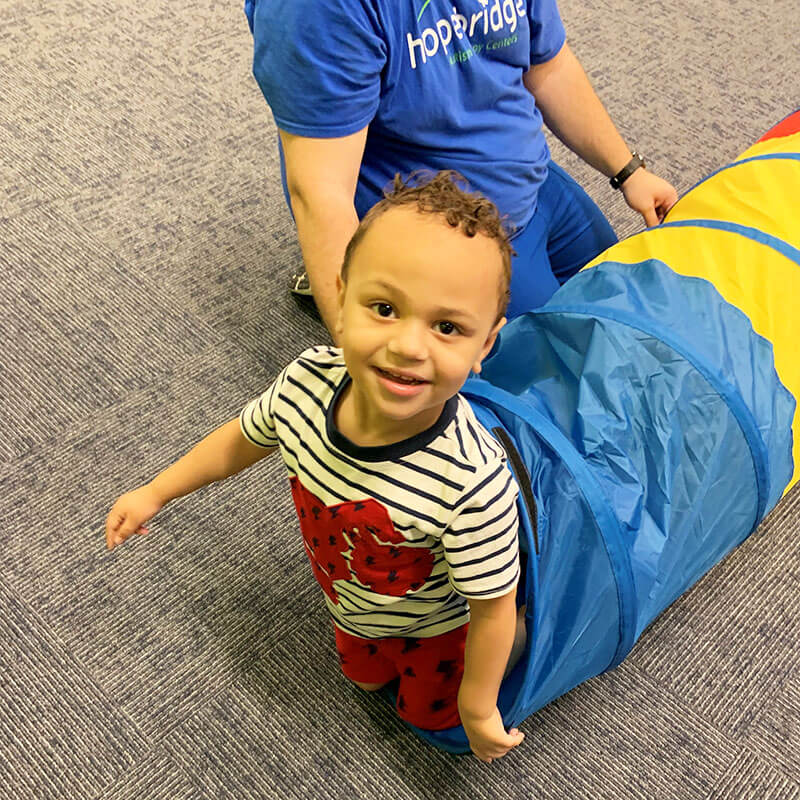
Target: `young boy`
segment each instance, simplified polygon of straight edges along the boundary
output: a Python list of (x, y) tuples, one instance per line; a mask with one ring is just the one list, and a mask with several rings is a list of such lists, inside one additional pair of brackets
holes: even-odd
[(399, 677), (398, 714), (416, 726), (433, 730), (463, 724), (475, 755), (485, 762), (502, 756), (524, 738), (518, 730), (505, 731), (496, 705), (499, 687), (508, 664), (517, 625), (515, 594), (519, 573), (516, 500), (517, 489), (498, 443), (480, 426), (459, 390), (471, 371), (478, 372), (503, 323), (510, 275), (510, 246), (494, 206), (485, 198), (462, 191), (452, 173), (440, 173), (426, 183), (407, 185), (396, 179), (394, 191), (367, 213), (347, 248), (338, 284), (338, 335), (341, 348), (317, 347), (305, 352), (281, 373), (270, 389), (146, 485), (120, 497), (109, 514), (105, 529), (109, 550), (135, 533), (170, 500), (247, 468), (278, 447), (286, 465), (307, 554), (333, 620), (343, 674), (369, 692)]

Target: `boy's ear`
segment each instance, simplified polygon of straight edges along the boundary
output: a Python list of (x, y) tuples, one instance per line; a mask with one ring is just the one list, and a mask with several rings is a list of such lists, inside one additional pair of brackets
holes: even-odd
[(485, 342), (481, 350), (478, 358), (471, 369), (475, 374), (479, 374), (481, 370), (481, 363), (491, 350), (494, 345), (495, 341), (500, 330), (505, 325), (507, 321), (505, 317), (503, 317), (497, 321), (489, 333)]
[(345, 293), (346, 287), (340, 272), (336, 277), (337, 305), (337, 315), (335, 323), (335, 329), (334, 333), (338, 336), (340, 336), (343, 330), (343, 313)]

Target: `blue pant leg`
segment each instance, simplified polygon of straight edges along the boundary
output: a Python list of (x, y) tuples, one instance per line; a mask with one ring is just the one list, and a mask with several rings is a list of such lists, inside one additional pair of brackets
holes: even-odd
[(543, 305), (558, 288), (559, 284), (551, 268), (547, 248), (548, 229), (545, 220), (537, 211), (525, 227), (513, 239), (511, 243), (515, 253), (512, 259), (512, 271), (510, 287), (510, 300), (506, 316), (511, 319), (525, 312)]
[(552, 270), (560, 285), (603, 251), (617, 242), (617, 237), (608, 221), (600, 209), (578, 183), (564, 170), (551, 160), (548, 166), (548, 176), (539, 191), (537, 213), (545, 217), (548, 230), (547, 248)]
[(511, 242), (516, 254), (512, 260), (511, 296), (507, 316), (511, 319), (546, 302), (559, 286), (591, 260), (617, 241), (616, 235), (600, 209), (576, 181), (551, 160), (548, 166), (548, 175), (539, 189), (536, 211), (529, 222)]

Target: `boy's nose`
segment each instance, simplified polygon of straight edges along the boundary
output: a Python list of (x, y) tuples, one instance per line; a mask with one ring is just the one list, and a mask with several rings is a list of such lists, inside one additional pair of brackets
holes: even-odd
[(401, 322), (393, 327), (392, 335), (388, 343), (388, 349), (393, 354), (408, 360), (418, 361), (427, 358), (426, 330), (424, 325), (410, 320)]

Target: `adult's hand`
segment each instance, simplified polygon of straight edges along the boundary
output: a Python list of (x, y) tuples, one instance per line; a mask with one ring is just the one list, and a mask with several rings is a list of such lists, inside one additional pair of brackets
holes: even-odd
[(341, 266), (345, 249), (359, 222), (353, 203), (367, 132), (366, 127), (352, 135), (327, 139), (303, 137), (280, 131), (286, 169), (287, 184), (304, 262), (315, 302), (325, 324), (333, 337), (338, 310), (336, 282)]
[(642, 215), (648, 228), (662, 222), (666, 214), (678, 199), (676, 190), (670, 183), (643, 168), (638, 168), (623, 183), (621, 189), (629, 207)]

